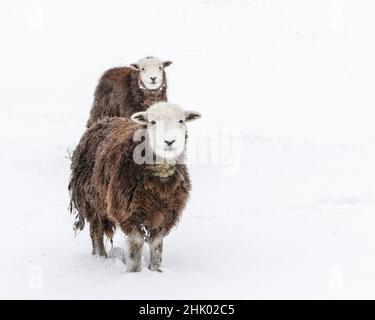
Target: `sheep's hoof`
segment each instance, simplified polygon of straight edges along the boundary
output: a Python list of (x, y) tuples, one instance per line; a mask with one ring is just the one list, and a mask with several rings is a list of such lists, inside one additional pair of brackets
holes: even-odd
[(130, 266), (132, 267), (127, 267), (126, 271), (129, 272), (140, 272), (141, 270), (141, 266)]
[(95, 252), (97, 251), (92, 251), (92, 255), (97, 257), (101, 257), (108, 258), (108, 256), (106, 252), (105, 251)]
[(159, 268), (161, 267), (157, 265), (149, 265), (149, 269), (154, 272), (158, 272), (160, 273), (163, 271)]

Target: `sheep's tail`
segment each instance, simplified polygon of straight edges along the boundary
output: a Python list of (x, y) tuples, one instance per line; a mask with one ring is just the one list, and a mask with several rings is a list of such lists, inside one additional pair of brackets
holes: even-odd
[(75, 201), (71, 200), (68, 209), (72, 215), (72, 213), (77, 213), (75, 217), (76, 220), (73, 225), (73, 231), (76, 233), (83, 230), (85, 225), (85, 219), (84, 215), (79, 212), (75, 207), (73, 202)]
[(70, 193), (71, 197), (68, 209), (71, 214), (77, 213), (76, 214), (75, 218), (76, 220), (73, 225), (73, 231), (74, 231), (76, 235), (78, 232), (83, 230), (85, 225), (85, 217), (81, 211), (81, 210), (78, 209), (77, 202), (74, 196), (72, 189), (71, 183), (69, 183), (68, 189)]
[[(68, 209), (71, 214), (73, 214), (77, 213), (75, 217), (75, 221), (73, 225), (73, 230), (76, 235), (78, 232), (83, 230), (85, 225), (85, 218), (81, 211), (82, 210), (77, 209), (79, 208), (77, 199), (74, 187), (74, 183), (73, 176), (70, 176), (70, 181), (68, 185), (68, 189), (70, 196), (70, 200)], [(72, 166), (74, 150), (68, 148), (67, 151), (66, 149), (67, 153), (66, 159), (70, 160)]]
[(73, 225), (73, 230), (76, 235), (78, 232), (83, 230), (85, 225), (85, 219), (83, 215), (78, 212), (75, 218), (76, 220)]

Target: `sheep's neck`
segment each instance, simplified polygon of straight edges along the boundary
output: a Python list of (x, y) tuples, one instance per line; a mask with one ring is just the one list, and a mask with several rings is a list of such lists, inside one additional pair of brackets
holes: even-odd
[(176, 165), (174, 164), (166, 163), (162, 163), (160, 164), (152, 164), (148, 165), (148, 168), (152, 171), (153, 175), (157, 176), (161, 178), (166, 178), (173, 175), (174, 174), (176, 169)]

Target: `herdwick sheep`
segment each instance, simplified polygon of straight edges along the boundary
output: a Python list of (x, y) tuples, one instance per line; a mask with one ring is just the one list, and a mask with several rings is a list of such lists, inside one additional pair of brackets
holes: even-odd
[(105, 72), (100, 79), (94, 94), (94, 100), (87, 125), (89, 127), (98, 120), (108, 117), (129, 117), (134, 113), (140, 111), (145, 111), (151, 105), (157, 102), (167, 101), (167, 84), (165, 68), (171, 65), (172, 61), (162, 61), (153, 57), (147, 57), (127, 67), (123, 67), (113, 68)]
[(101, 256), (107, 256), (103, 241), (105, 234), (111, 241), (116, 225), (127, 235), (129, 254), (126, 261), (128, 271), (141, 271), (141, 257), (144, 241), (149, 242), (150, 248), (150, 257), (149, 270), (160, 271), (163, 245), (163, 239), (177, 223), (187, 202), (191, 186), (187, 167), (183, 162), (187, 137), (185, 123), (200, 118), (200, 114), (192, 111), (183, 111), (179, 106), (163, 102), (154, 104), (146, 111), (133, 114), (130, 119), (114, 117), (99, 121), (86, 130), (72, 156), (71, 177), (69, 188), (71, 198), (70, 209), (78, 212), (75, 228), (82, 231), (86, 220), (90, 225), (90, 232), (93, 248), (92, 253)]

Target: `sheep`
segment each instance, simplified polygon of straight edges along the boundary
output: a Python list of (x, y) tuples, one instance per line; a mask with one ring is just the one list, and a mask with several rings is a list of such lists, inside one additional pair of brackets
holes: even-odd
[(115, 230), (118, 225), (127, 237), (128, 255), (126, 262), (128, 272), (141, 271), (141, 256), (144, 242), (149, 242), (150, 256), (149, 270), (160, 272), (163, 244), (163, 239), (178, 222), (189, 197), (191, 186), (188, 170), (184, 161), (187, 136), (185, 123), (202, 117), (198, 112), (182, 110), (178, 105), (161, 102), (153, 105), (146, 111), (134, 113), (130, 119), (122, 117), (107, 118), (97, 122), (86, 130), (72, 156), (70, 184), (68, 188), (71, 196), (70, 211), (78, 211), (75, 230), (82, 230), (86, 220), (90, 225), (90, 234), (92, 241), (92, 254), (107, 257), (103, 241), (105, 234), (111, 241)]
[(131, 64), (129, 67), (119, 67), (110, 69), (105, 72), (100, 79), (94, 94), (94, 100), (86, 126), (89, 127), (98, 120), (108, 117), (129, 117), (134, 113), (140, 111), (145, 111), (151, 105), (156, 102), (167, 101), (167, 84), (165, 68), (173, 63), (170, 61), (162, 61), (156, 58), (150, 56), (140, 60), (136, 63)]

